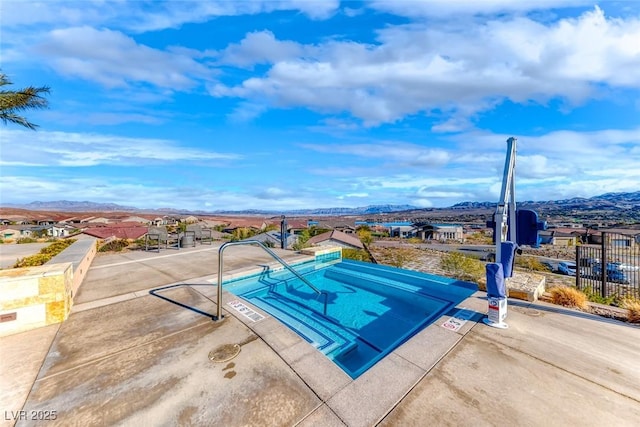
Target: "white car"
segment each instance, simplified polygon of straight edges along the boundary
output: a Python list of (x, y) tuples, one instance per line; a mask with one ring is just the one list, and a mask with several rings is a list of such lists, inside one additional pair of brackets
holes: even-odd
[(618, 266), (619, 269), (623, 271), (636, 271), (640, 270), (640, 267), (634, 265), (623, 263), (619, 263)]

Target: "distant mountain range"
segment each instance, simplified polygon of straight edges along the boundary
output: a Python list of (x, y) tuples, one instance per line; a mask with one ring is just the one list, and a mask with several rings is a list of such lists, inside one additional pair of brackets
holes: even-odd
[(380, 205), (351, 208), (332, 208), (306, 209), (283, 211), (259, 210), (254, 209), (248, 210), (236, 210), (196, 211), (180, 210), (172, 208), (144, 209), (128, 206), (124, 206), (113, 203), (98, 203), (87, 201), (71, 201), (63, 200), (45, 202), (37, 201), (26, 204), (4, 204), (3, 207), (16, 208), (37, 211), (85, 212), (114, 212), (112, 211), (147, 213), (196, 214), (247, 215), (278, 215), (282, 214), (293, 215), (316, 215), (337, 216), (378, 214), (419, 209), (410, 205)]
[[(456, 204), (448, 208), (435, 208), (423, 209), (409, 205), (376, 205), (352, 208), (331, 208), (305, 209), (284, 211), (262, 210), (239, 210), (195, 211), (179, 210), (171, 208), (161, 209), (143, 209), (111, 203), (98, 203), (86, 201), (69, 201), (64, 200), (45, 202), (37, 201), (22, 205), (11, 204), (4, 204), (3, 207), (17, 208), (38, 211), (85, 212), (111, 212), (116, 211), (146, 213), (245, 215), (279, 215), (284, 214), (296, 216), (333, 216), (370, 215), (405, 212), (449, 210), (458, 211), (495, 209), (497, 202), (464, 202)], [(565, 211), (577, 210), (586, 211), (611, 210), (615, 211), (636, 210), (640, 209), (640, 191), (624, 193), (609, 193), (589, 198), (577, 198), (549, 201), (523, 201), (517, 202), (519, 207), (525, 207), (537, 210), (541, 213), (560, 210)]]
[[(583, 211), (603, 209), (624, 210), (640, 208), (640, 191), (636, 192), (618, 193), (608, 193), (588, 198), (575, 198), (559, 200), (545, 201), (521, 201), (517, 202), (518, 206), (530, 208), (542, 211), (552, 209), (579, 209)], [(462, 202), (452, 206), (451, 209), (461, 210), (468, 209), (485, 209), (496, 208), (497, 202)]]

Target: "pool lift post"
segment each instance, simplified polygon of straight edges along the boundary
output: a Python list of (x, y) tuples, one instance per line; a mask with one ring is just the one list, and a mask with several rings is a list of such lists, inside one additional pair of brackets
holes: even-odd
[(494, 215), (495, 263), (487, 263), (486, 272), (488, 307), (488, 316), (482, 321), (489, 326), (504, 329), (509, 326), (503, 321), (507, 315), (507, 291), (505, 281), (506, 277), (511, 277), (514, 253), (517, 246), (516, 223), (515, 180), (516, 144), (518, 139), (511, 137), (507, 140), (507, 150), (500, 198)]

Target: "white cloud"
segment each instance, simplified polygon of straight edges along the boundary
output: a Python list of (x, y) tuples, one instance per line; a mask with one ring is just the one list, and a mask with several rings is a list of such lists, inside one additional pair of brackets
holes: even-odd
[(84, 133), (52, 132), (41, 131), (33, 132), (22, 130), (3, 130), (3, 137), (0, 141), (2, 154), (0, 165), (7, 166), (56, 166), (67, 167), (92, 166), (104, 164), (117, 165), (141, 165), (160, 162), (206, 161), (216, 159), (236, 159), (243, 156), (233, 153), (219, 153), (186, 147), (174, 141), (157, 139), (122, 137), (114, 135), (104, 135)]
[(257, 104), (249, 102), (242, 102), (227, 116), (231, 122), (240, 123), (248, 122), (258, 117), (265, 112), (269, 108), (265, 105)]
[(338, 199), (343, 200), (343, 199), (352, 198), (366, 198), (370, 197), (370, 194), (368, 193), (350, 193), (339, 196), (338, 195)]
[(258, 192), (255, 196), (260, 199), (280, 199), (292, 196), (290, 192), (276, 187), (270, 187), (262, 191)]
[(466, 118), (508, 99), (517, 103), (542, 102), (557, 98), (565, 99), (569, 105), (580, 103), (598, 91), (600, 86), (640, 89), (640, 43), (640, 19), (633, 17), (625, 19), (607, 19), (601, 9), (596, 8), (576, 18), (564, 18), (552, 23), (543, 23), (522, 17), (488, 21), (477, 25), (459, 26), (448, 24), (409, 24), (379, 29), (377, 45), (332, 41), (316, 46), (304, 46), (305, 57), (287, 58), (275, 63), (263, 76), (254, 76), (237, 85), (216, 84), (211, 90), (211, 95), (267, 100), (275, 107), (285, 108), (302, 106), (323, 113), (347, 112), (369, 125), (393, 122), (412, 114), (440, 110), (455, 117), (456, 122), (446, 122), (435, 126), (435, 131), (448, 131), (460, 129)]
[(271, 31), (261, 31), (249, 33), (237, 44), (230, 44), (224, 51), (220, 52), (218, 62), (222, 64), (246, 67), (261, 63), (273, 63), (286, 60), (290, 58), (294, 58), (302, 54), (302, 46), (296, 42), (288, 41), (281, 41), (277, 40)]
[(44, 41), (36, 48), (41, 55), (48, 57), (50, 66), (66, 77), (75, 77), (97, 82), (108, 87), (123, 87), (129, 84), (145, 83), (172, 90), (183, 90), (197, 85), (195, 78), (206, 79), (213, 73), (186, 54), (155, 49), (138, 43), (132, 38), (120, 32), (107, 29), (99, 30), (87, 26), (53, 30), (47, 34)]
[(367, 158), (371, 158), (382, 159), (401, 163), (405, 165), (420, 167), (424, 166), (445, 165), (450, 159), (450, 155), (446, 150), (427, 148), (421, 146), (400, 142), (383, 142), (385, 143), (365, 144), (300, 144), (301, 147), (318, 152), (342, 154)]
[(11, 27), (50, 24), (75, 26), (80, 25), (110, 26), (139, 32), (154, 31), (180, 27), (184, 24), (205, 22), (223, 16), (251, 15), (282, 10), (299, 11), (312, 19), (326, 19), (333, 15), (339, 7), (339, 0), (267, 0), (233, 1), (224, 0), (212, 1), (186, 0), (162, 2), (145, 0), (129, 1), (124, 0), (76, 1), (47, 0), (49, 1), (7, 1), (2, 3), (3, 26)]
[(510, 13), (517, 13), (554, 8), (567, 7), (582, 5), (592, 5), (594, 1), (583, 0), (483, 0), (392, 0), (374, 0), (368, 2), (368, 7), (381, 11), (408, 17), (446, 17), (483, 14)]

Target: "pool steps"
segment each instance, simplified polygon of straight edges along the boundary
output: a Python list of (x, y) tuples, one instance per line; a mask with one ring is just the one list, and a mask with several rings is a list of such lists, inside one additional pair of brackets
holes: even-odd
[[(461, 299), (468, 297), (477, 287), (473, 284), (423, 273), (376, 265), (374, 269), (365, 263), (346, 261), (334, 265), (322, 273), (326, 279), (348, 286), (360, 287), (384, 298), (390, 296), (423, 311), (424, 317), (415, 318), (419, 313), (413, 312), (414, 319), (408, 312), (400, 314), (390, 311), (384, 314), (390, 318), (382, 325), (383, 330), (399, 330), (401, 338), (390, 341), (391, 337), (370, 332), (369, 336), (360, 336), (350, 330), (349, 326), (341, 325), (331, 317), (331, 304), (326, 317), (322, 313), (322, 301), (316, 302), (316, 296), (309, 294), (308, 299), (305, 290), (299, 286), (303, 282), (285, 270), (267, 270), (251, 276), (253, 284), (248, 284), (244, 278), (225, 283), (229, 290), (275, 316), (340, 366), (354, 379), (393, 348), (412, 336)], [(317, 273), (312, 264), (306, 263), (295, 267), (302, 276)], [(256, 279), (262, 286), (255, 288)], [(442, 286), (446, 286), (446, 293), (442, 293)]]

